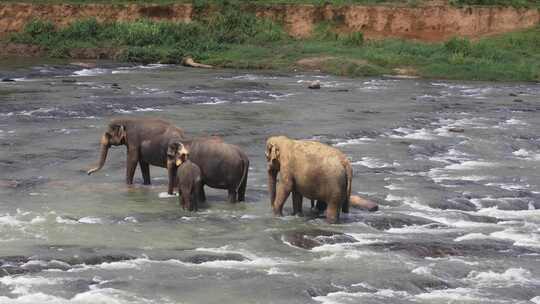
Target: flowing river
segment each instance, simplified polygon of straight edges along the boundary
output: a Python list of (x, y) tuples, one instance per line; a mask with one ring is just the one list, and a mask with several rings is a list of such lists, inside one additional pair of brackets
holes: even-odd
[[(64, 63), (24, 62), (1, 62), (0, 77), (15, 81), (0, 82), (0, 303), (513, 303), (540, 303), (540, 84), (473, 82), (378, 78), (351, 79), (308, 73), (283, 74), (272, 72), (192, 69), (178, 66), (157, 65), (141, 66), (103, 63), (90, 68)], [(197, 213), (181, 212), (177, 198), (163, 196), (167, 186), (166, 169), (151, 166), (152, 186), (143, 186), (139, 168), (132, 188), (124, 184), (126, 147), (112, 147), (104, 168), (90, 177), (84, 172), (99, 160), (99, 139), (109, 119), (119, 116), (147, 116), (165, 118), (193, 135), (214, 134), (242, 147), (251, 159), (246, 202), (230, 205), (225, 190), (207, 189), (208, 202)], [(304, 216), (272, 217), (266, 186), (264, 149), (266, 137), (281, 134), (300, 139), (312, 139), (336, 146), (349, 156), (354, 170), (353, 193), (380, 203), (380, 211), (371, 213), (354, 208), (338, 225), (330, 225), (310, 211), (309, 201), (304, 199)], [(307, 90), (308, 82), (320, 80), (321, 90)], [(283, 212), (292, 213), (290, 197)]]

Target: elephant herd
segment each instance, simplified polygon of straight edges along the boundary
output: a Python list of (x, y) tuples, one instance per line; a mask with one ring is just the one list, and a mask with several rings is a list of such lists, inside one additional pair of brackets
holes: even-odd
[[(168, 172), (168, 193), (173, 195), (174, 187), (178, 188), (180, 202), (183, 208), (195, 212), (198, 208), (198, 203), (206, 200), (204, 186), (228, 190), (228, 202), (244, 201), (245, 197), (249, 166), (249, 160), (245, 152), (238, 146), (226, 143), (219, 137), (189, 137), (184, 134), (183, 130), (164, 120), (151, 118), (127, 118), (112, 120), (101, 137), (101, 148), (98, 166), (87, 171), (89, 175), (101, 169), (106, 160), (110, 146), (126, 145), (127, 149), (126, 176), (126, 184), (132, 184), (135, 171), (138, 164), (142, 173), (143, 183), (148, 186), (151, 182), (150, 173), (150, 165), (166, 168)], [(350, 204), (372, 211), (378, 210), (376, 204), (351, 194), (352, 170), (350, 162), (342, 152), (332, 147), (315, 141), (294, 140), (281, 135), (267, 138), (265, 155), (267, 160), (268, 188), (274, 215), (281, 216), (284, 203), (292, 192), (293, 202), (293, 214), (302, 214), (302, 197), (310, 198), (313, 208), (315, 201), (320, 212), (326, 208), (326, 218), (329, 223), (338, 222), (340, 211), (348, 213)]]

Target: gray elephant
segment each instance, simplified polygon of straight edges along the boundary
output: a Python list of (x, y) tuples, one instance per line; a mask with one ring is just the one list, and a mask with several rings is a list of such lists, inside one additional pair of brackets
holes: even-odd
[(179, 200), (181, 205), (184, 210), (188, 209), (190, 211), (198, 211), (199, 196), (202, 190), (201, 170), (197, 165), (189, 160), (189, 153), (184, 148), (184, 152), (178, 155), (175, 163), (178, 167), (177, 172), (177, 182), (179, 193)]
[[(349, 161), (341, 151), (329, 146), (315, 141), (295, 140), (282, 136), (269, 137), (266, 143), (266, 156), (268, 168), (268, 187), (270, 194), (272, 208), (275, 215), (282, 216), (283, 206), (289, 195), (293, 194), (293, 214), (302, 213), (302, 200), (304, 196), (312, 200), (316, 200), (327, 203), (327, 222), (334, 223), (338, 221), (340, 211), (349, 213), (349, 200), (351, 191), (352, 169)], [(276, 182), (279, 173), (279, 183)]]
[(245, 200), (245, 196), (249, 166), (249, 160), (246, 154), (238, 146), (226, 143), (220, 137), (199, 137), (191, 139), (179, 138), (170, 141), (168, 150), (169, 190), (171, 194), (176, 179), (175, 174), (177, 170), (176, 160), (186, 149), (189, 153), (189, 159), (194, 163), (199, 166), (202, 178), (201, 189), (199, 198), (202, 202), (206, 201), (206, 196), (204, 190), (205, 185), (213, 188), (224, 189), (228, 189), (228, 201), (232, 203)]
[(126, 184), (132, 184), (137, 164), (139, 164), (145, 185), (151, 184), (150, 172), (149, 165), (158, 166), (163, 168), (167, 167), (167, 154), (168, 144), (171, 139), (185, 136), (183, 130), (164, 120), (151, 118), (127, 118), (123, 119), (115, 119), (110, 122), (107, 129), (103, 134), (101, 138), (101, 152), (98, 166), (87, 171), (89, 175), (101, 169), (106, 161), (108, 150), (111, 146), (125, 145), (127, 147), (126, 180)]

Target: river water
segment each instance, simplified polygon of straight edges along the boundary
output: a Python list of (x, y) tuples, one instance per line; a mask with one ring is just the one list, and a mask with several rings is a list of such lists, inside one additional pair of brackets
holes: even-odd
[[(351, 79), (315, 74), (193, 69), (162, 65), (137, 66), (102, 63), (94, 69), (76, 65), (38, 62), (2, 62), (0, 76), (16, 80), (0, 84), (0, 303), (479, 303), (540, 303), (540, 84), (472, 82), (377, 78)], [(245, 149), (251, 160), (246, 203), (227, 204), (225, 190), (207, 190), (208, 201), (197, 213), (181, 212), (176, 198), (166, 197), (166, 169), (151, 167), (153, 186), (143, 186), (139, 170), (133, 187), (125, 186), (125, 147), (111, 148), (105, 167), (90, 177), (83, 172), (98, 160), (99, 138), (109, 120), (118, 116), (148, 116), (168, 119), (191, 134), (215, 134)], [(311, 213), (308, 200), (304, 200), (304, 217), (273, 218), (266, 189), (264, 142), (269, 135), (285, 134), (293, 138), (312, 139), (336, 146), (349, 156), (354, 168), (353, 192), (380, 203), (380, 211), (372, 213), (354, 209), (335, 226)], [(305, 89), (313, 79), (322, 82), (321, 90)], [(290, 198), (285, 207), (285, 214), (292, 213)]]

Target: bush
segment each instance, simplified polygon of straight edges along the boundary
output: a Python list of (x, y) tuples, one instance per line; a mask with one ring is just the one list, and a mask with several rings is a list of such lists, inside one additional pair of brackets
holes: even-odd
[(30, 21), (25, 27), (23, 32), (31, 37), (37, 37), (43, 35), (48, 35), (54, 32), (55, 31), (55, 27), (53, 23), (49, 21), (35, 20)]
[(64, 39), (82, 40), (83, 39), (94, 39), (98, 33), (99, 25), (96, 19), (92, 18), (87, 20), (79, 20), (73, 23), (69, 26), (61, 30), (60, 30), (59, 34), (64, 37)]
[(364, 41), (364, 37), (362, 32), (353, 32), (353, 33), (346, 35), (345, 36), (341, 38), (342, 43), (347, 46), (359, 46), (363, 45)]
[(465, 38), (463, 38), (453, 37), (444, 44), (446, 50), (450, 53), (457, 54), (455, 53), (460, 53), (464, 55), (468, 55), (471, 51), (471, 44), (469, 40)]

